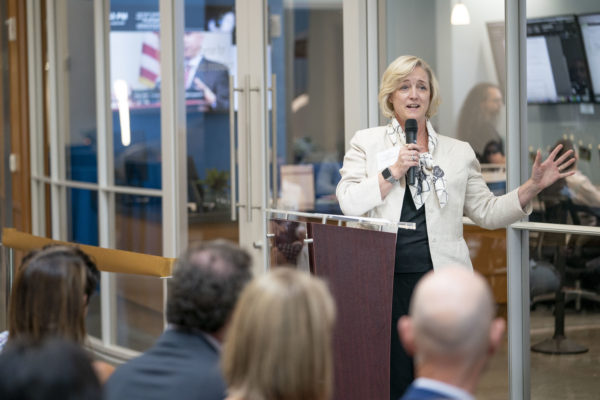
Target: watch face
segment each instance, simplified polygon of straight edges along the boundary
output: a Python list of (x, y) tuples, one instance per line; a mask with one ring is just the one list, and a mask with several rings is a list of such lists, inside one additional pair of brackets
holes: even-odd
[(395, 180), (392, 175), (390, 170), (388, 169), (390, 168), (386, 168), (382, 171), (382, 175), (384, 179), (391, 182)]

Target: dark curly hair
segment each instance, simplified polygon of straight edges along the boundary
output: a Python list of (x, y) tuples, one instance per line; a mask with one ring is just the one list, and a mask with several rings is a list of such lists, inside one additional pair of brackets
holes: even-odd
[(249, 254), (231, 242), (224, 240), (217, 240), (194, 244), (179, 258), (174, 268), (172, 277), (168, 282), (167, 321), (181, 329), (193, 331), (198, 330), (210, 333), (215, 333), (223, 327), (231, 314), (242, 289), (251, 278), (251, 258)]

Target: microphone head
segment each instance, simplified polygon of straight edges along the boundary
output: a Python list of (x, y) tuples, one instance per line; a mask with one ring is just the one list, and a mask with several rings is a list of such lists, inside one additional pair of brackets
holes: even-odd
[(415, 132), (418, 130), (418, 125), (416, 119), (407, 119), (405, 122), (405, 132), (410, 132), (408, 131)]
[(405, 129), (406, 139), (407, 143), (416, 143), (416, 139), (418, 127), (417, 122), (415, 119), (407, 119), (405, 122)]

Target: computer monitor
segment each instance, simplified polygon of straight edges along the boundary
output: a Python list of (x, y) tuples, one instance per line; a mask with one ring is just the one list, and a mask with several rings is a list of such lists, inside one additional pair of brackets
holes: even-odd
[(580, 103), (592, 101), (592, 86), (579, 26), (574, 15), (532, 19), (527, 21), (527, 93), (528, 103), (554, 104), (559, 103)]
[(588, 66), (594, 91), (594, 99), (596, 102), (600, 102), (600, 13), (596, 14), (582, 15), (578, 17), (588, 62)]

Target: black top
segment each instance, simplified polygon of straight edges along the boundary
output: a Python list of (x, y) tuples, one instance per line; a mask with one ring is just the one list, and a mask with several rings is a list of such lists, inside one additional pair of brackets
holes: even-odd
[(412, 222), (416, 224), (416, 230), (398, 229), (395, 260), (395, 273), (409, 273), (426, 272), (433, 268), (429, 247), (426, 220), (425, 205), (417, 210), (412, 197), (409, 187), (407, 186), (405, 192), (401, 214), (400, 221), (405, 222)]

